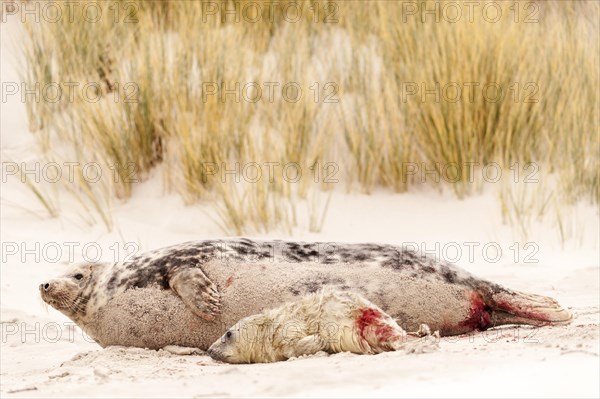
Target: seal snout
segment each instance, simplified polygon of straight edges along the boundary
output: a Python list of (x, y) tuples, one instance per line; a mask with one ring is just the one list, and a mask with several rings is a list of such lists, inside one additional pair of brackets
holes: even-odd
[(210, 357), (215, 358), (215, 357), (217, 354), (213, 347), (212, 346), (208, 348), (207, 352)]
[[(235, 351), (235, 348), (233, 348), (226, 342), (224, 338), (220, 338), (212, 344), (207, 350), (207, 354), (212, 358), (217, 361), (232, 363), (239, 363), (239, 361), (235, 359), (235, 356), (232, 356), (232, 350)], [(223, 336), (227, 338), (227, 333)]]
[(52, 285), (48, 282), (44, 282), (39, 285), (39, 291), (43, 301), (47, 303), (51, 303), (49, 302), (53, 294), (53, 285)]
[(223, 361), (225, 357), (222, 352), (215, 347), (216, 343), (215, 343), (208, 348), (207, 352), (209, 356), (215, 360), (219, 361)]

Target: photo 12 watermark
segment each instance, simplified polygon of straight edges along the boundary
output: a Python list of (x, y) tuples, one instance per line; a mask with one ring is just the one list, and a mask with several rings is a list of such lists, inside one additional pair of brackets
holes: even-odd
[(2, 183), (7, 183), (11, 179), (17, 179), (22, 183), (30, 182), (39, 183), (65, 183), (74, 184), (80, 181), (84, 181), (88, 184), (98, 183), (104, 180), (112, 181), (114, 183), (126, 183), (128, 184), (137, 183), (141, 181), (138, 177), (138, 165), (134, 162), (128, 162), (124, 164), (116, 163), (103, 166), (99, 162), (89, 161), (91, 162), (68, 161), (57, 162), (53, 161), (45, 162), (23, 162), (3, 161), (1, 165), (1, 179)]
[(539, 23), (540, 15), (540, 4), (535, 1), (470, 1), (402, 1), (402, 22), (405, 23), (412, 21), (417, 21), (423, 23), (446, 23), (453, 24), (461, 21), (471, 23), (483, 21), (487, 23), (494, 24), (499, 22), (504, 18), (516, 23), (532, 24)]
[(451, 103), (476, 103), (480, 102), (495, 103), (507, 100), (517, 103), (538, 103), (539, 99), (537, 96), (540, 88), (536, 82), (515, 82), (509, 83), (487, 82), (476, 82), (448, 82), (444, 83), (436, 82), (402, 82), (400, 85), (400, 97), (403, 104), (411, 100), (418, 100), (422, 103), (438, 103), (442, 102)]
[(72, 104), (78, 101), (82, 101), (88, 103), (96, 103), (105, 98), (115, 103), (138, 103), (139, 95), (139, 87), (137, 83), (133, 82), (103, 82), (50, 82), (42, 84), (39, 82), (30, 83), (20, 82), (2, 82), (2, 89), (1, 99), (3, 104), (16, 98), (23, 103), (31, 103)]
[(332, 104), (339, 103), (339, 85), (334, 82), (312, 82), (308, 84), (303, 84), (299, 82), (278, 82), (274, 81), (256, 82), (249, 82), (231, 81), (229, 82), (202, 82), (200, 87), (202, 102), (206, 103), (210, 101), (215, 101), (223, 103), (227, 102), (242, 103), (240, 102), (253, 103), (263, 102), (266, 103), (273, 103), (277, 101), (283, 101), (287, 103), (296, 103), (305, 98), (310, 99), (316, 103), (321, 104)]
[(326, 183), (328, 184), (339, 183), (339, 176), (340, 166), (335, 162), (316, 162), (310, 165), (303, 166), (300, 162), (261, 161), (259, 162), (251, 161), (249, 162), (204, 162), (200, 163), (201, 179), (203, 183), (207, 183), (211, 181), (218, 181), (222, 183), (239, 183), (243, 182), (252, 184), (265, 181), (269, 183), (281, 182), (292, 183), (298, 183), (306, 179), (310, 179), (313, 183)]
[(259, 1), (235, 2), (222, 0), (220, 1), (202, 1), (202, 22), (207, 23), (216, 21), (222, 23), (273, 23), (277, 21), (294, 24), (298, 23), (302, 20), (310, 21), (314, 23), (335, 24), (339, 23), (339, 5), (337, 1), (333, 1), (325, 0), (316, 2), (314, 1), (279, 1), (275, 0)]
[(432, 163), (422, 162), (402, 162), (399, 167), (402, 172), (402, 181), (406, 183), (409, 179), (413, 182), (418, 183), (438, 183), (442, 182), (451, 183), (465, 182), (472, 183), (482, 182), (489, 183), (498, 183), (504, 179), (508, 179), (515, 183), (524, 183), (528, 184), (539, 183), (540, 179), (539, 173), (540, 169), (539, 163), (531, 162), (521, 163), (515, 162), (506, 167), (496, 162), (491, 162), (483, 163), (474, 161), (472, 162), (436, 162)]
[(0, 14), (2, 23), (7, 22), (10, 17), (17, 17), (21, 23), (72, 23), (76, 21), (80, 21), (93, 24), (105, 21), (115, 24), (121, 23), (132, 24), (139, 22), (137, 16), (139, 9), (140, 3), (133, 1), (119, 1), (115, 0), (97, 1), (77, 1), (73, 0), (61, 1), (23, 1), (2, 0), (1, 5)]
[(113, 263), (130, 261), (133, 257), (139, 254), (140, 248), (139, 244), (135, 242), (123, 242), (101, 243), (93, 241), (82, 242), (76, 241), (51, 241), (43, 242), (39, 241), (33, 242), (19, 241), (2, 241), (0, 246), (1, 248), (1, 260), (3, 264), (20, 263), (24, 264), (33, 263), (48, 263), (52, 264), (59, 263), (66, 263), (71, 264), (79, 262), (91, 263), (106, 262)]

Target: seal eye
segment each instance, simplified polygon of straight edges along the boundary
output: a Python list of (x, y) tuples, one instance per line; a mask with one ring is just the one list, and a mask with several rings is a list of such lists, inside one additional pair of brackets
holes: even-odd
[(231, 338), (232, 334), (231, 330), (230, 332), (229, 330), (226, 334), (226, 338)]
[(78, 274), (74, 275), (74, 278), (77, 280), (81, 280), (83, 277), (83, 275), (81, 274)]

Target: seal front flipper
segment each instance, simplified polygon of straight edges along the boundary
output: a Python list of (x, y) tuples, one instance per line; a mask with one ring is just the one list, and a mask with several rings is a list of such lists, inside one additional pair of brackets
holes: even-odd
[(326, 346), (325, 342), (320, 336), (316, 335), (310, 335), (301, 339), (297, 342), (293, 348), (293, 355), (287, 357), (298, 357), (304, 355), (312, 355), (324, 350)]
[(220, 295), (215, 284), (208, 278), (200, 268), (181, 268), (173, 273), (169, 279), (169, 286), (180, 296), (183, 301), (195, 314), (204, 319), (210, 321), (214, 320), (220, 312)]

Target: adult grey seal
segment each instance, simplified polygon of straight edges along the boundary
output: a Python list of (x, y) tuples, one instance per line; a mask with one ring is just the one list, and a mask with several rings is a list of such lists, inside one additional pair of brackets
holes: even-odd
[(70, 318), (102, 346), (114, 345), (137, 346), (157, 349), (169, 345), (197, 347), (205, 350), (231, 326), (241, 319), (317, 291), (324, 287), (361, 294), (395, 319), (405, 331), (414, 331), (423, 323), (443, 335), (454, 335), (506, 324), (526, 324), (539, 326), (569, 322), (573, 316), (552, 298), (510, 290), (498, 284), (478, 278), (455, 266), (408, 249), (391, 245), (289, 242), (285, 241), (260, 241), (241, 239), (193, 241), (137, 255), (127, 262), (112, 264), (77, 265), (62, 277), (45, 282), (39, 286), (43, 300)]

